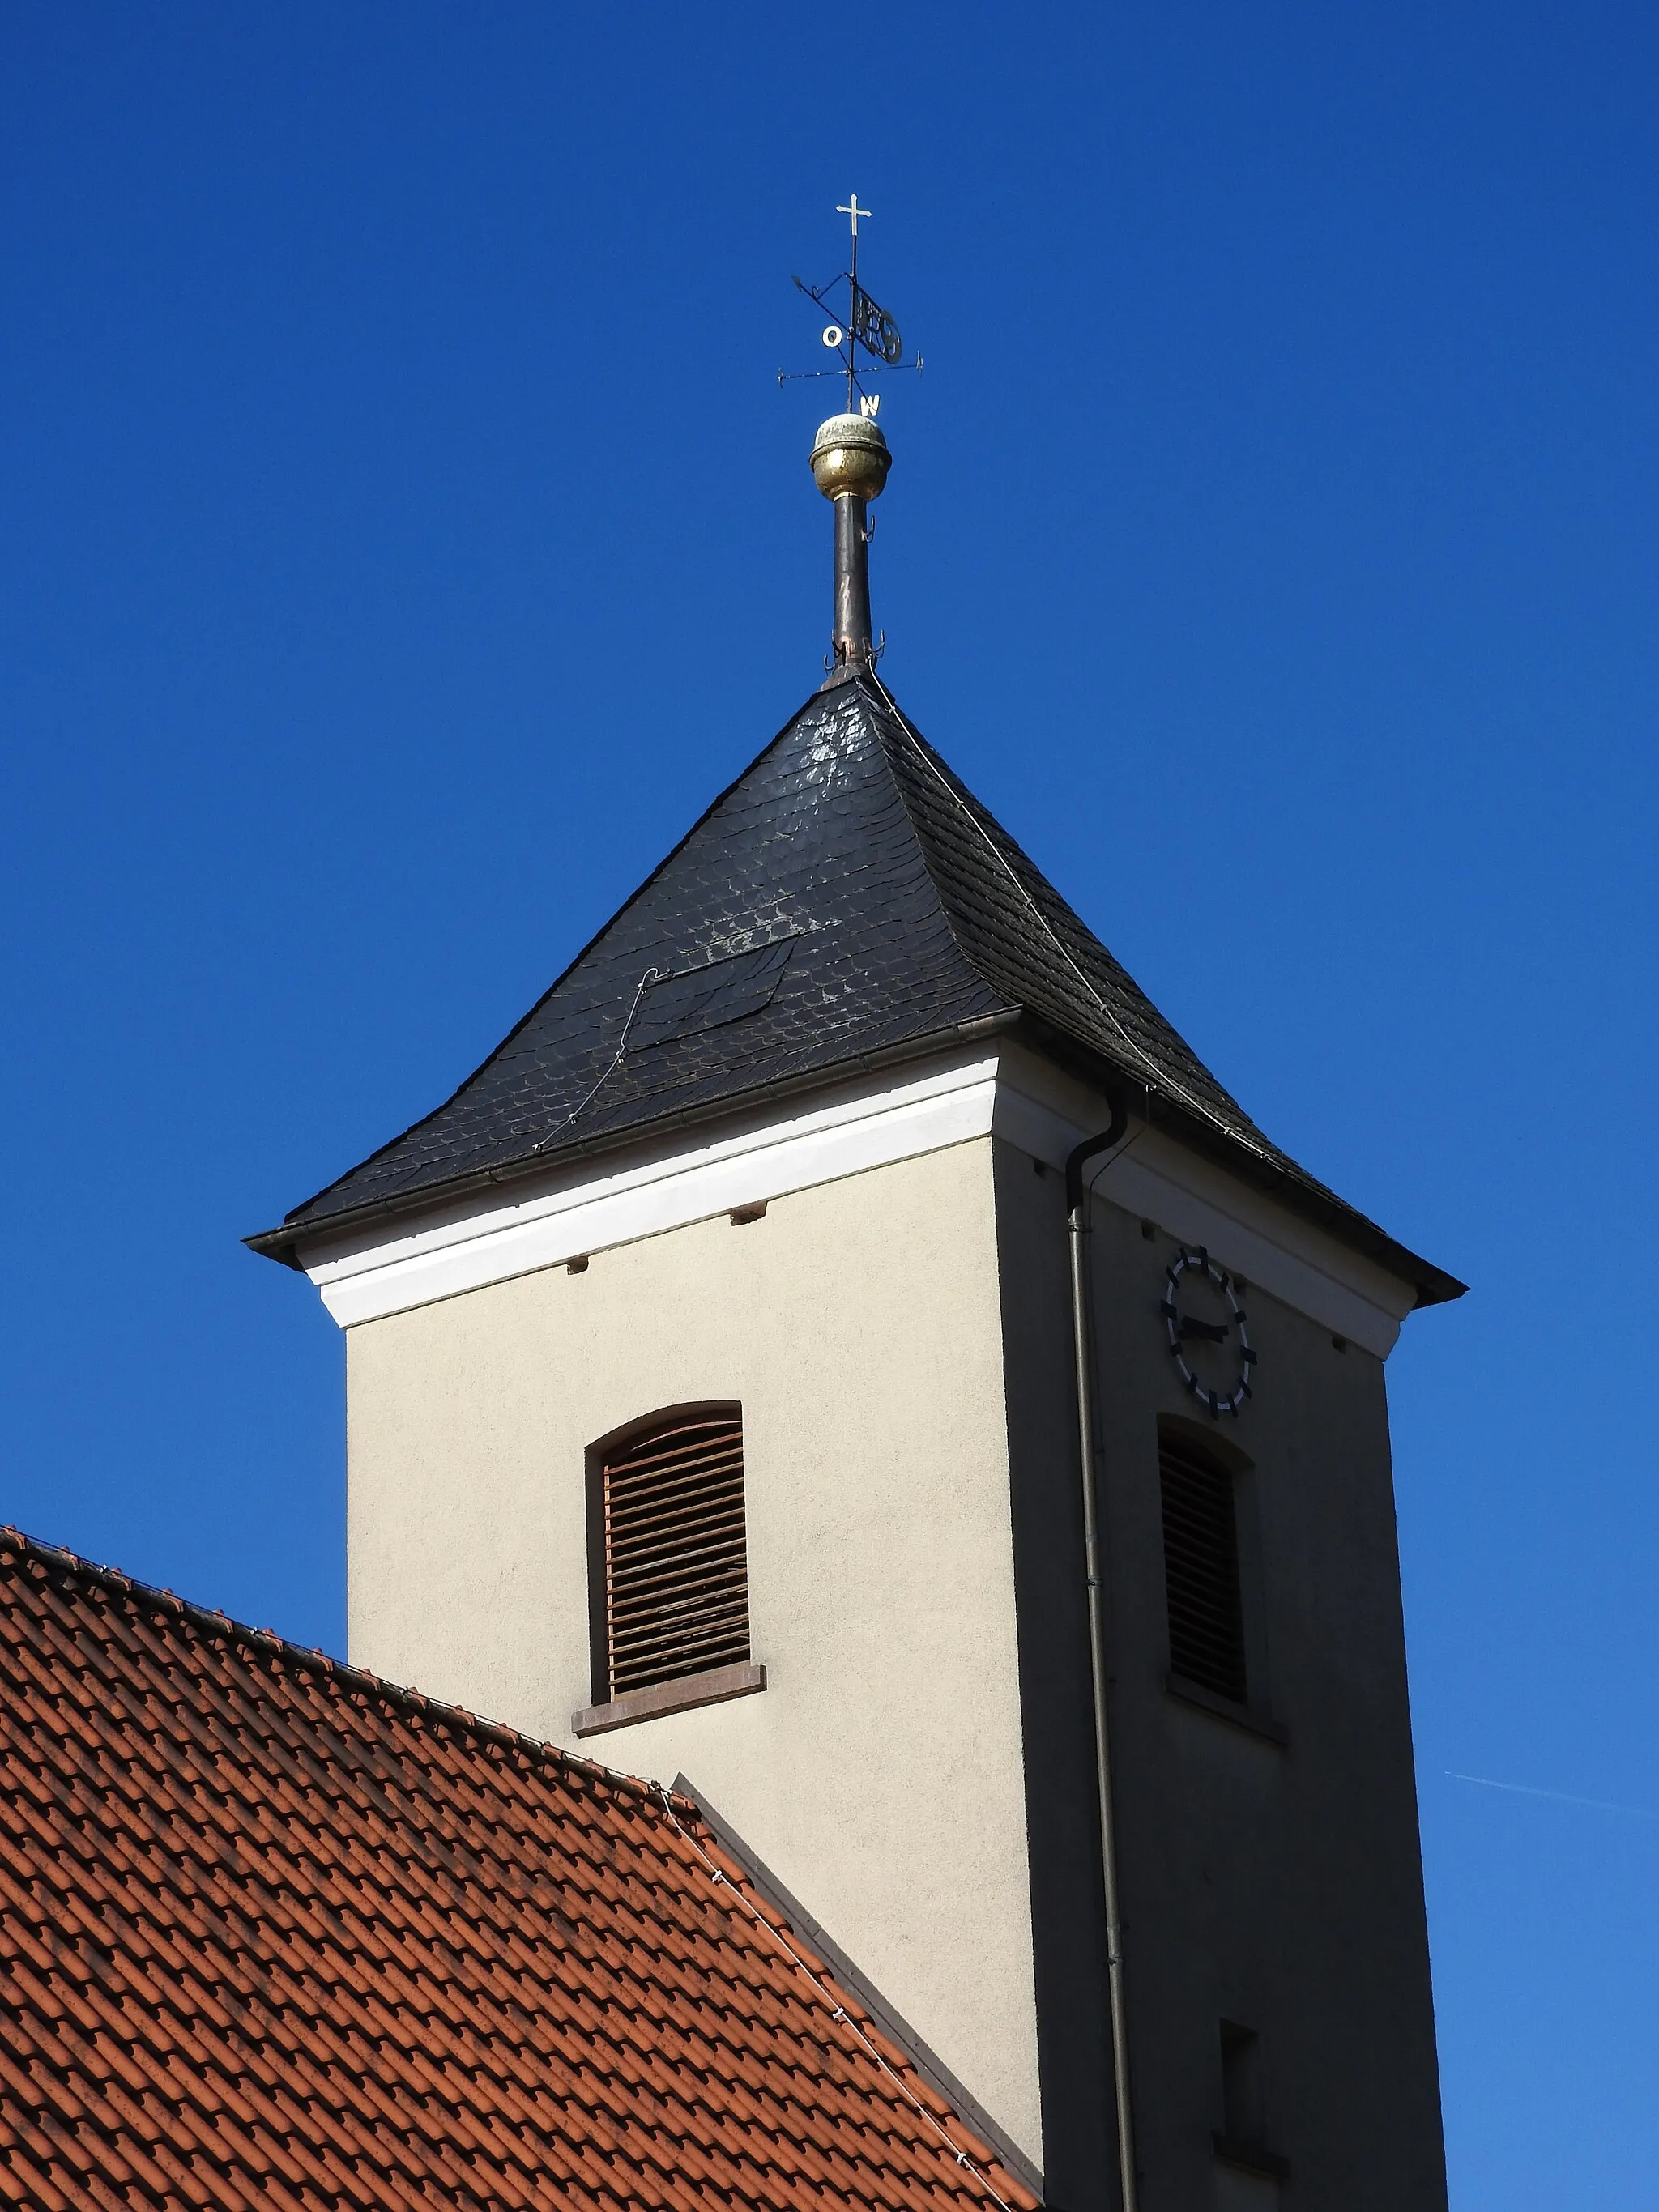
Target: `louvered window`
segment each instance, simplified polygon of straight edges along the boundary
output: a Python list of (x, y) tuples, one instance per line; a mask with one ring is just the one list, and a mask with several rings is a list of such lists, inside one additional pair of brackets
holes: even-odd
[(617, 1700), (633, 1692), (750, 1659), (741, 1417), (734, 1409), (719, 1413), (672, 1417), (605, 1452), (596, 1472), (594, 1566), (602, 1579), (602, 1605), (595, 1609), (596, 1698)]
[(1242, 1705), (1246, 1701), (1247, 1686), (1235, 1483), (1231, 1472), (1179, 1437), (1165, 1433), (1159, 1439), (1164, 1540), (1172, 1672), (1190, 1682)]

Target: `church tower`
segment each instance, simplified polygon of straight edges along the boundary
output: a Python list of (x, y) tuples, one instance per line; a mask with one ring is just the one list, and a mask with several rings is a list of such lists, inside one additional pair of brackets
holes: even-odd
[[(886, 440), (850, 404), (819, 429), (811, 463), (836, 518), (833, 672), (476, 1073), (427, 1118), (250, 1243), (308, 1274), (347, 1336), (350, 1658), (604, 1762), (685, 1787), (1013, 2164), (1064, 2212), (1310, 2206), (1428, 2212), (1445, 2198), (1383, 1372), (1401, 1320), (1462, 1290), (1316, 1181), (1261, 1133), (894, 702), (872, 651), (865, 519), (889, 471)], [(887, 343), (854, 276), (845, 355)]]

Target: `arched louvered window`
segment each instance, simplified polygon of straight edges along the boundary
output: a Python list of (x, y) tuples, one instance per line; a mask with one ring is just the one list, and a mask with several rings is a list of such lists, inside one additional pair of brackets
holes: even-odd
[(1176, 1676), (1243, 1706), (1249, 1697), (1235, 1475), (1229, 1468), (1182, 1434), (1160, 1427), (1159, 1457), (1171, 1670)]
[(741, 1411), (735, 1406), (677, 1409), (635, 1427), (590, 1455), (590, 1578), (595, 1708), (576, 1717), (579, 1734), (764, 1686), (763, 1671), (751, 1665)]

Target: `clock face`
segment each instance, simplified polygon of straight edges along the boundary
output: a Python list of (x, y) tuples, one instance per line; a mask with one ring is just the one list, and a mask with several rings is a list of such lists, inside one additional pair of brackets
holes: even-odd
[(1167, 1270), (1165, 1292), (1160, 1306), (1168, 1334), (1169, 1347), (1184, 1388), (1217, 1419), (1224, 1414), (1237, 1417), (1252, 1394), (1251, 1379), (1257, 1357), (1248, 1343), (1245, 1313), (1236, 1283), (1201, 1246), (1194, 1250), (1182, 1246)]

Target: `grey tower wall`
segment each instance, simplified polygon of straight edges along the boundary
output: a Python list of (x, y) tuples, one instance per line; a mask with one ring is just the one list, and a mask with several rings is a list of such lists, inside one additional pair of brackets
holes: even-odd
[[(1176, 2212), (1276, 2200), (1275, 2185), (1230, 2175), (1211, 2148), (1221, 2125), (1220, 2021), (1248, 2025), (1262, 2039), (1267, 2142), (1291, 2166), (1285, 2201), (1358, 2212), (1444, 2206), (1445, 2183), (1382, 1363), (1254, 1287), (1248, 1298), (1260, 1388), (1238, 1420), (1203, 1426), (1251, 1463), (1240, 1487), (1253, 1683), (1284, 1741), (1198, 1707), (1170, 1692), (1158, 1450), (1158, 1419), (1188, 1417), (1157, 1309), (1176, 1239), (1097, 1200), (1091, 1244), (1102, 1506), (1107, 1541), (1114, 1738), (1139, 2161), (1146, 2206)], [(1049, 2202), (1074, 2212), (1114, 2204), (1115, 2188), (1061, 1178), (1000, 1139), (995, 1148), (1046, 2175)]]

